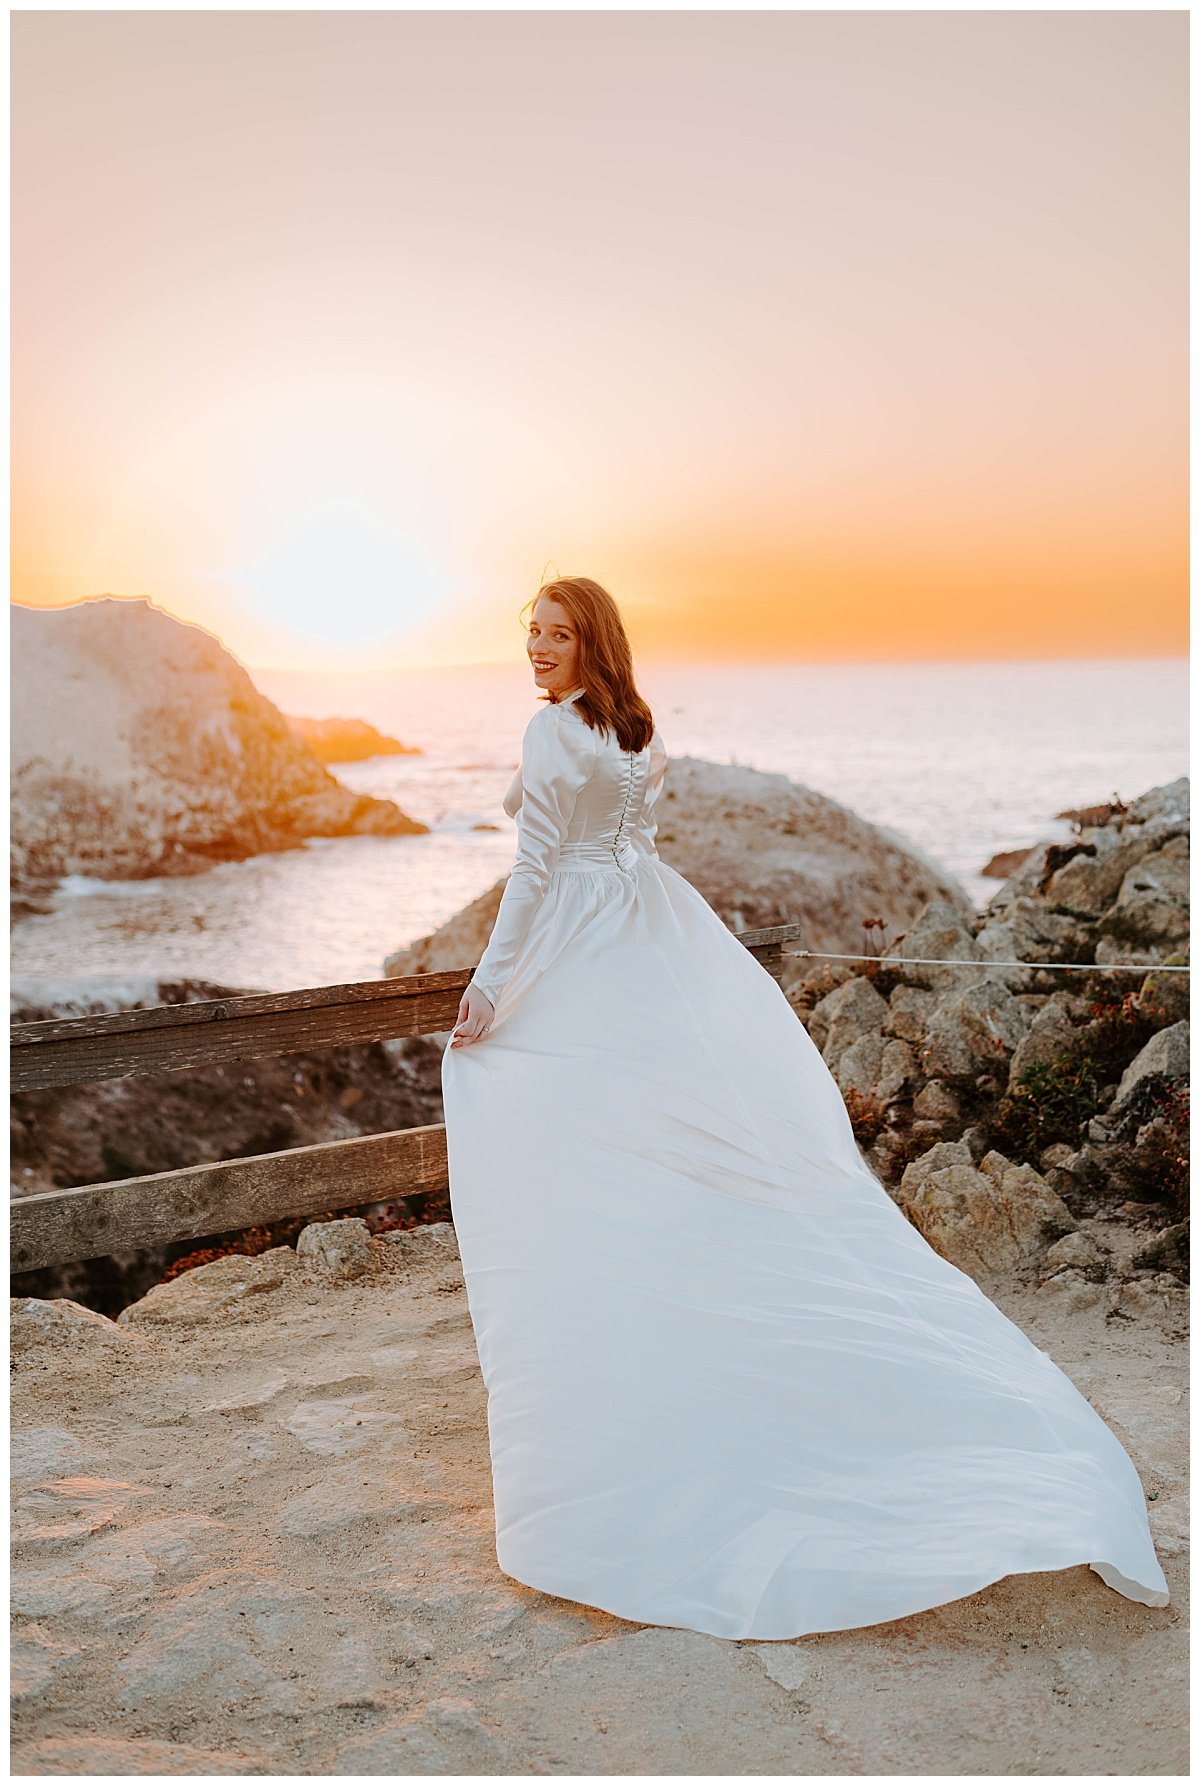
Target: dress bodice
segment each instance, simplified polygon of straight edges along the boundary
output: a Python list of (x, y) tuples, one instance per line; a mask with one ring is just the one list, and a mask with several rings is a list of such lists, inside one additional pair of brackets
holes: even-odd
[[(573, 708), (581, 689), (570, 695), (552, 705), (565, 756), (587, 766), (587, 776), (574, 794), (574, 803), (559, 840), (559, 863), (564, 866), (573, 861), (628, 862), (630, 849), (647, 856), (658, 855), (654, 843), (656, 824), (653, 814), (668, 757), (656, 726), (649, 744), (640, 751), (625, 751), (612, 733), (595, 732)], [(522, 806), (527, 765), (523, 759), (504, 796), (503, 805), (507, 815), (517, 819)]]
[(663, 784), (668, 755), (656, 727), (648, 745), (639, 751), (624, 750), (612, 732), (592, 729), (575, 708), (581, 688), (556, 702), (544, 704), (531, 716), (522, 741), (521, 765), (504, 797), (504, 810), (517, 821), (518, 848), (489, 941), (472, 978), (495, 1005), (516, 964), (535, 913), (557, 872), (635, 874), (640, 861), (657, 858), (654, 808)]

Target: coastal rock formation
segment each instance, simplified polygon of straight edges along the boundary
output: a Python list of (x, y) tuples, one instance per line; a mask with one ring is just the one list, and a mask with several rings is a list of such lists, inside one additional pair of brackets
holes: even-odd
[[(829, 971), (795, 1001), (844, 1093), (866, 1158), (933, 1244), (957, 1262), (1012, 1263), (1033, 1244), (988, 1250), (986, 1232), (998, 1207), (986, 1161), (1003, 1158), (1043, 1172), (1050, 1192), (1076, 1217), (1119, 1213), (1161, 1228), (1185, 1217), (1188, 1198), (1189, 1000), (1188, 959), (1189, 783), (1185, 777), (1119, 807), (1090, 809), (1071, 844), (1039, 844), (978, 915), (933, 900), (909, 932), (890, 943), (877, 965)], [(1030, 1180), (1017, 1187), (1032, 1221), (1045, 1192)], [(970, 1149), (948, 1169), (942, 1145)], [(1171, 1270), (1187, 1274), (1185, 1249), (1174, 1248)], [(909, 1046), (901, 1061), (893, 1043)]]
[(422, 754), (420, 747), (406, 744), (381, 732), (367, 721), (356, 718), (333, 718), (313, 719), (285, 715), (290, 727), (323, 764), (366, 760), (379, 755)]
[[(866, 941), (866, 921), (879, 920), (872, 928), (903, 929), (935, 898), (966, 919), (975, 908), (957, 879), (898, 832), (864, 820), (843, 805), (781, 774), (687, 757), (671, 758), (659, 806), (656, 846), (662, 859), (685, 876), (734, 931), (802, 922), (804, 947), (859, 953), (879, 945)], [(486, 945), (505, 883), (501, 880), (430, 935), (387, 957), (383, 971), (393, 977), (475, 964)], [(785, 961), (785, 986), (801, 982), (815, 969), (809, 961), (793, 957)]]
[(429, 830), (390, 801), (353, 793), (331, 775), (217, 637), (200, 627), (183, 623), (149, 601), (103, 598), (49, 611), (17, 606), (11, 610), (12, 876), (18, 888), (75, 873), (122, 879), (195, 872), (218, 862), (291, 847), (312, 836), (421, 833)]

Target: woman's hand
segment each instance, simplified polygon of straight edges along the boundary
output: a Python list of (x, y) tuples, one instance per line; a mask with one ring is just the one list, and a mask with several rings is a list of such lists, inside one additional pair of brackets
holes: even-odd
[(471, 981), (462, 995), (455, 1027), (451, 1034), (450, 1046), (454, 1048), (471, 1044), (486, 1036), (490, 1028), (495, 1013), (491, 1000)]

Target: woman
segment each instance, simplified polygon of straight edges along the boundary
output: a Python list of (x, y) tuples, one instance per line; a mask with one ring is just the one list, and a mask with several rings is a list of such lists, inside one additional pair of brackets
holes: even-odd
[(547, 702), (530, 719), (505, 809), (517, 819), (519, 847), (489, 942), (465, 992), (442, 1068), (451, 1201), (487, 1398), (499, 1568), (526, 1585), (634, 1620), (736, 1638), (778, 1639), (874, 1624), (966, 1596), (1007, 1574), (1089, 1564), (1110, 1587), (1147, 1606), (1167, 1605), (1168, 1588), (1152, 1544), (1142, 1486), (1128, 1453), (1067, 1376), (910, 1224), (862, 1159), (838, 1086), (778, 985), (655, 847), (667, 752), (634, 683), (628, 640), (612, 597), (588, 578), (549, 582), (535, 600), (527, 650)]

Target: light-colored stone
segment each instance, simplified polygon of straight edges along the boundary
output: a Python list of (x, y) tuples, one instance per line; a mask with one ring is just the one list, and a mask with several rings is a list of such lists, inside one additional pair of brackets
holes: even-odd
[(372, 1244), (370, 1230), (363, 1218), (351, 1217), (325, 1222), (311, 1223), (300, 1232), (296, 1248), (296, 1257), (302, 1265), (334, 1280), (360, 1276), (371, 1266)]
[(193, 1268), (164, 1283), (153, 1286), (145, 1296), (123, 1309), (118, 1317), (119, 1326), (192, 1325), (230, 1317), (256, 1296), (277, 1289), (296, 1264), (296, 1255), (289, 1246), (277, 1246), (257, 1255), (230, 1254)]
[(940, 1143), (905, 1168), (898, 1193), (901, 1207), (933, 1248), (971, 1276), (985, 1278), (1003, 1271), (1028, 1267), (1047, 1241), (1075, 1225), (1073, 1216), (1062, 1201), (1030, 1166), (1015, 1164), (993, 1149), (975, 1167), (966, 1141)]
[(1140, 1084), (1151, 1075), (1160, 1075), (1169, 1079), (1187, 1079), (1190, 1072), (1190, 1023), (1184, 1020), (1155, 1033), (1122, 1074), (1113, 1102), (1106, 1113), (1110, 1123), (1116, 1119), (1132, 1100)]
[(1108, 1291), (1101, 1285), (1089, 1279), (1079, 1268), (1066, 1267), (1044, 1277), (1039, 1288), (1039, 1295), (1053, 1298), (1064, 1312), (1073, 1313), (1097, 1306), (1110, 1300)]
[(1030, 1026), (1030, 1014), (1018, 997), (993, 978), (945, 993), (930, 1014), (925, 1040), (919, 1054), (923, 1074), (956, 1085), (967, 1085), (983, 1074), (995, 1075), (1003, 1085), (1007, 1079), (1009, 1058)]
[(893, 989), (888, 1002), (888, 1010), (882, 1025), (885, 1034), (916, 1045), (923, 1041), (929, 1015), (937, 1001), (937, 993), (927, 988), (903, 983)]
[(1187, 1324), (1189, 1312), (1189, 1296), (1186, 1288), (1178, 1277), (1169, 1272), (1159, 1272), (1121, 1282), (1117, 1292), (1116, 1305), (1121, 1312), (1129, 1315), (1171, 1320), (1176, 1331), (1182, 1332)]
[(128, 1349), (132, 1338), (107, 1317), (66, 1298), (44, 1300), (30, 1297), (10, 1298), (10, 1345), (13, 1352), (52, 1345), (58, 1348), (92, 1347)]
[(878, 1036), (888, 1009), (887, 1003), (867, 978), (857, 976), (844, 982), (815, 1005), (807, 1021), (808, 1033), (821, 1049), (827, 1063), (835, 1063), (853, 1043), (866, 1036)]
[(831, 1069), (835, 1080), (843, 1095), (853, 1092), (863, 1096), (871, 1095), (883, 1072), (885, 1042), (878, 1032), (859, 1036), (835, 1057)]
[(1039, 1269), (1041, 1277), (1048, 1277), (1068, 1267), (1084, 1272), (1101, 1265), (1103, 1256), (1095, 1239), (1079, 1228), (1066, 1233), (1048, 1247), (1043, 1255)]
[[(933, 898), (908, 932), (885, 951), (885, 960), (901, 964), (904, 978), (910, 985), (938, 990), (960, 989), (971, 985), (986, 972), (985, 968), (971, 969), (967, 964), (978, 962), (978, 951), (965, 914), (957, 907), (943, 900)], [(941, 960), (964, 964), (960, 966), (927, 965)]]
[(913, 1101), (913, 1114), (918, 1120), (933, 1122), (948, 1127), (959, 1125), (965, 1120), (965, 1105), (960, 1092), (939, 1080), (929, 1080), (916, 1094)]

